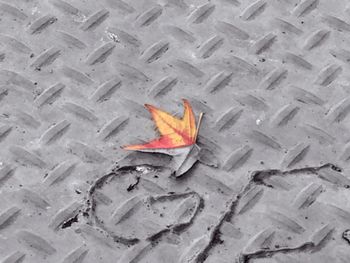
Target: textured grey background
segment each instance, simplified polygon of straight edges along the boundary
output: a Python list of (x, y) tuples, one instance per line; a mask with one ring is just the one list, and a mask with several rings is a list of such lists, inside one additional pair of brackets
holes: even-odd
[[(349, 110), (350, 13), (346, 0), (214, 0), (210, 1), (172, 0), (100, 0), (3, 0), (0, 4), (0, 184), (0, 258), (5, 262), (134, 262), (213, 262), (217, 263), (236, 262), (349, 262), (350, 254), (345, 232), (350, 226), (349, 178), (350, 136)], [(120, 149), (121, 145), (149, 140), (156, 136), (150, 116), (142, 105), (148, 102), (176, 114), (182, 113), (181, 98), (189, 98), (196, 114), (205, 113), (197, 144), (206, 150), (192, 170), (178, 179), (171, 177), (168, 169), (151, 166), (139, 166), (135, 169), (116, 170), (116, 161), (120, 167), (145, 164), (167, 167), (170, 158), (161, 155), (131, 154)], [(102, 177), (104, 184), (95, 184)]]

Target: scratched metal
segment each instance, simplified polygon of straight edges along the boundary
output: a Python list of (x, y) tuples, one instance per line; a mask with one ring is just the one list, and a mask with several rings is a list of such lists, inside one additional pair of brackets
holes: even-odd
[[(85, 0), (1, 0), (0, 6), (0, 218), (0, 262), (60, 262), (64, 263), (91, 262), (149, 263), (206, 262), (224, 263), (350, 262), (349, 241), (350, 200), (349, 196), (350, 122), (349, 68), (350, 54), (350, 6), (346, 0), (105, 0), (98, 1)], [(174, 114), (182, 114), (182, 98), (189, 98), (197, 115), (205, 113), (197, 142), (203, 150), (198, 162), (188, 173), (176, 179), (169, 172), (170, 156), (130, 153), (120, 149), (121, 145), (144, 141), (157, 137), (149, 114), (142, 105), (146, 103), (154, 104)]]

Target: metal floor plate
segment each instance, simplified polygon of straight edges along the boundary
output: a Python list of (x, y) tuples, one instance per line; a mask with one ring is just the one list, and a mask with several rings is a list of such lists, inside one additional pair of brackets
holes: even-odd
[[(36, 262), (87, 263), (91, 262), (150, 263), (204, 262), (231, 263), (349, 262), (350, 220), (349, 170), (350, 148), (350, 99), (349, 72), (350, 50), (350, 6), (346, 0), (192, 0), (3, 0), (0, 4), (0, 193), (0, 258), (3, 263)], [(122, 150), (119, 146), (155, 138), (154, 126), (143, 104), (150, 103), (175, 114), (183, 112), (181, 98), (188, 98), (197, 114), (205, 112), (197, 143), (205, 150), (200, 162), (181, 178), (173, 178), (166, 167), (170, 161), (168, 156), (132, 153)]]

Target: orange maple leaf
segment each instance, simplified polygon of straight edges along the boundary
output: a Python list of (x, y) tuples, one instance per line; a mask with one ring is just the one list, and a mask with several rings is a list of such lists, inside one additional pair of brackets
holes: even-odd
[[(122, 147), (127, 150), (141, 150), (164, 149), (168, 149), (184, 147), (189, 146), (195, 144), (198, 132), (198, 128), (196, 126), (196, 122), (194, 114), (192, 108), (190, 104), (187, 100), (183, 99), (184, 109), (184, 113), (181, 119), (174, 116), (149, 104), (145, 104), (145, 106), (150, 112), (158, 130), (161, 136), (156, 139), (144, 144), (129, 145)], [(201, 119), (202, 115), (201, 113), (199, 123)]]

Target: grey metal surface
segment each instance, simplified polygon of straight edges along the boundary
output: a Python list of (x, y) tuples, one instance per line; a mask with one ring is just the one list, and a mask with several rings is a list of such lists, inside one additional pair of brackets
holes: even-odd
[[(3, 262), (122, 262), (208, 262), (222, 263), (231, 262), (349, 262), (350, 195), (349, 162), (350, 155), (349, 112), (350, 11), (346, 0), (260, 0), (256, 1), (222, 0), (205, 1), (187, 0), (103, 0), (99, 1), (61, 0), (3, 0), (0, 4), (0, 197), (0, 257)], [(188, 98), (197, 114), (205, 112), (198, 142), (205, 151), (200, 162), (181, 178), (172, 178), (167, 167), (169, 156), (131, 153), (121, 150), (121, 145), (155, 138), (154, 126), (147, 111), (141, 106), (145, 103), (153, 104), (175, 114), (182, 114), (181, 98)]]

